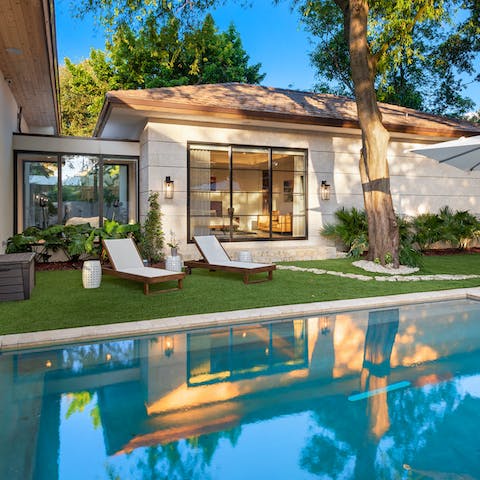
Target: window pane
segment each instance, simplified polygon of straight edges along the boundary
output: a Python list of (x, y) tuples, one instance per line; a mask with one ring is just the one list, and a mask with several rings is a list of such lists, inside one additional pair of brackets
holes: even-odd
[(232, 151), (232, 196), (233, 218), (236, 227), (233, 233), (234, 239), (241, 239), (250, 240), (256, 237), (262, 237), (266, 236), (265, 231), (258, 228), (259, 216), (269, 211), (269, 197), (268, 193), (269, 175), (268, 171), (269, 157), (269, 150), (265, 148), (256, 148), (234, 147)]
[(230, 230), (230, 218), (227, 213), (230, 205), (229, 149), (222, 147), (190, 146), (190, 169), (189, 173), (190, 195), (190, 235), (207, 235), (211, 233), (221, 235)]
[(268, 149), (258, 148), (253, 148), (237, 147), (232, 149), (232, 161), (234, 169), (252, 169), (261, 170), (268, 169)]
[(129, 220), (129, 184), (128, 180), (129, 176), (129, 166), (118, 164), (105, 164), (103, 171), (103, 198), (104, 202), (103, 209), (103, 213), (104, 217), (115, 220), (120, 223), (126, 224)]
[(56, 162), (30, 161), (26, 160), (23, 165), (23, 170), (24, 174), (23, 179), (23, 224), (24, 228), (35, 226), (43, 229), (58, 223), (58, 170)]
[(296, 237), (305, 236), (306, 232), (305, 209), (305, 187), (304, 183), (305, 173), (305, 156), (303, 152), (285, 151), (275, 150), (272, 155), (272, 237), (280, 237), (291, 236)]
[(99, 209), (99, 200), (98, 189), (99, 181), (98, 177), (99, 173), (98, 161), (98, 157), (79, 155), (64, 155), (62, 158), (62, 195), (64, 211), (64, 222), (73, 218), (81, 218), (91, 222), (95, 222), (95, 216), (98, 223)]

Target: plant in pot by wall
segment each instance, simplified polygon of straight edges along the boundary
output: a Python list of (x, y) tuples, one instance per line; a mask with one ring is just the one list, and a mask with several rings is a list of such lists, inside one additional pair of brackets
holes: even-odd
[(179, 242), (176, 241), (175, 234), (173, 231), (170, 231), (170, 242), (167, 243), (171, 250), (171, 256), (177, 256), (178, 252), (178, 250)]
[(159, 192), (151, 192), (148, 199), (149, 209), (142, 227), (142, 237), (140, 245), (143, 256), (147, 259), (150, 264), (159, 263), (163, 258), (164, 235), (162, 228), (161, 214), (159, 202)]

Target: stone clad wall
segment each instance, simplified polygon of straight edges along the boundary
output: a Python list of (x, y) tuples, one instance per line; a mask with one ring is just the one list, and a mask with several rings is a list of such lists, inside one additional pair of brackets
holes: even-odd
[[(198, 253), (192, 244), (187, 244), (187, 144), (196, 142), (279, 147), (308, 149), (308, 239), (295, 241), (254, 242), (223, 244), (234, 253), (240, 250), (252, 250), (256, 261), (270, 261), (335, 257), (334, 243), (320, 236), (321, 226), (334, 221), (334, 212), (341, 207), (363, 209), (363, 197), (357, 163), (362, 142), (358, 131), (332, 128), (328, 131), (309, 131), (266, 123), (262, 128), (225, 124), (213, 125), (199, 122), (179, 123), (152, 121), (147, 124), (141, 138), (140, 183), (141, 216), (145, 214), (146, 201), (149, 191), (158, 191), (162, 193), (161, 202), (165, 237), (168, 242), (170, 230), (174, 230), (185, 259), (196, 258)], [(469, 210), (473, 213), (480, 213), (480, 173), (468, 173), (404, 151), (422, 143), (431, 143), (442, 139), (423, 139), (413, 136), (402, 138), (392, 138), (389, 150), (389, 159), (393, 202), (398, 214), (408, 216), (429, 211), (435, 212), (448, 203), (453, 209)], [(163, 199), (163, 184), (166, 176), (170, 176), (175, 182), (174, 199)], [(331, 200), (325, 201), (320, 199), (320, 186), (323, 179), (331, 185)]]

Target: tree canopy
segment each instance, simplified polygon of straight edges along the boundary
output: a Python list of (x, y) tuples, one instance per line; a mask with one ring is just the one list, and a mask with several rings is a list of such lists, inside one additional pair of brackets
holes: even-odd
[[(472, 110), (475, 104), (464, 93), (466, 85), (460, 74), (468, 76), (475, 82), (480, 81), (480, 74), (476, 74), (474, 61), (480, 49), (479, 1), (446, 1), (440, 2), (426, 1), (414, 2), (399, 0), (390, 2), (369, 1), (368, 37), (372, 53), (376, 60), (375, 86), (378, 100), (443, 115), (460, 116)], [(350, 68), (350, 59), (347, 39), (344, 34), (342, 15), (337, 1), (319, 1), (300, 3), (303, 21), (318, 43), (311, 55), (312, 64), (316, 67), (319, 82), (315, 89), (321, 91), (353, 96), (354, 90)]]
[(72, 135), (88, 135), (92, 133), (97, 118), (102, 106), (105, 93), (110, 90), (123, 89), (139, 89), (194, 84), (235, 82), (250, 83), (260, 83), (265, 75), (260, 73), (261, 63), (249, 65), (249, 57), (244, 49), (239, 34), (232, 23), (225, 32), (219, 32), (211, 15), (207, 15), (202, 23), (189, 30), (182, 30), (180, 20), (171, 14), (164, 20), (152, 14), (143, 20), (138, 31), (125, 22), (118, 25), (106, 44), (106, 51), (92, 50), (89, 58), (75, 65), (66, 57), (65, 66), (60, 69), (62, 120), (62, 126), (64, 133)]

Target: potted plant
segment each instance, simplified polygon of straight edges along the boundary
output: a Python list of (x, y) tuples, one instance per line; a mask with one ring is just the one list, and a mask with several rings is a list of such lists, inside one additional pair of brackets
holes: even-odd
[(176, 241), (175, 234), (173, 231), (170, 231), (170, 242), (167, 243), (171, 250), (171, 256), (173, 257), (177, 256), (179, 243)]

